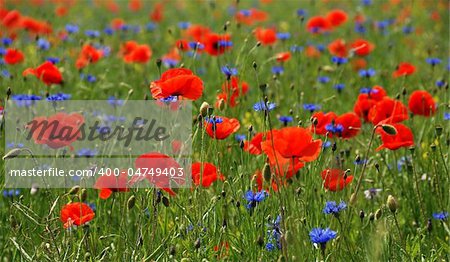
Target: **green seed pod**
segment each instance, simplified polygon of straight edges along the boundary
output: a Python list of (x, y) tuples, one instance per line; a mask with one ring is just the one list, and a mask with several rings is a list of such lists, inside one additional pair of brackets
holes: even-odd
[(129, 210), (133, 208), (135, 205), (136, 201), (136, 197), (133, 195), (131, 196), (130, 197), (127, 202), (127, 207)]
[(169, 200), (165, 195), (162, 199), (162, 202), (165, 207), (169, 207), (170, 203), (169, 204)]
[(87, 198), (87, 190), (84, 188), (83, 188), (80, 193), (80, 198), (82, 202), (85, 202)]
[(208, 109), (210, 106), (207, 102), (203, 102), (200, 107), (199, 109), (200, 113), (203, 117), (206, 117), (208, 113)]
[(378, 220), (381, 218), (382, 214), (382, 210), (380, 209), (378, 209), (375, 213), (375, 219)]
[(397, 131), (394, 126), (386, 124), (382, 124), (381, 126), (384, 132), (385, 131), (387, 134), (392, 135), (396, 135), (397, 133)]
[(70, 190), (68, 194), (73, 195), (74, 195), (78, 193), (80, 189), (80, 186), (73, 186)]

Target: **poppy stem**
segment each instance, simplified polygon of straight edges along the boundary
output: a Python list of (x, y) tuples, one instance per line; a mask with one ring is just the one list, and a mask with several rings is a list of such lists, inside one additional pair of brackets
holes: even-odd
[[(370, 161), (364, 161), (362, 170), (361, 175), (358, 180), (355, 190), (355, 191), (351, 196), (349, 203), (352, 205), (356, 203), (356, 198), (361, 186), (362, 180), (363, 180), (367, 165), (367, 163)], [(366, 151), (363, 159), (368, 159), (368, 157), (374, 138), (376, 129), (381, 126), (378, 124), (376, 125), (375, 125), (372, 131), (371, 137)]]

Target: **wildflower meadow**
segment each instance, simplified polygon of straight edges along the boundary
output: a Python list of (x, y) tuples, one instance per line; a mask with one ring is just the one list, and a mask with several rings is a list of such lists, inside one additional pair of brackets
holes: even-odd
[(450, 261), (450, 103), (449, 0), (59, 0), (0, 0), (0, 117), (2, 160), (0, 175), (0, 261), (393, 261)]

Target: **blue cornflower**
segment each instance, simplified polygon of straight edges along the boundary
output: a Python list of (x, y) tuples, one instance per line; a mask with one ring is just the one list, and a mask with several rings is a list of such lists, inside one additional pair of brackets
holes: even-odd
[(406, 164), (411, 162), (411, 158), (409, 157), (404, 157), (404, 156), (400, 158), (397, 162), (397, 168), (399, 172), (402, 171), (403, 166), (406, 166)]
[(336, 84), (332, 87), (335, 89), (339, 92), (343, 90), (345, 88), (345, 84), (339, 83), (337, 84)]
[(375, 23), (376, 26), (380, 31), (385, 32), (385, 31), (390, 24), (390, 21), (386, 20), (382, 21), (379, 21)]
[(165, 98), (162, 98), (159, 100), (167, 104), (178, 101), (178, 96), (169, 96)]
[(35, 101), (43, 99), (42, 98), (41, 96), (33, 95), (21, 94), (17, 94), (19, 95), (14, 95), (10, 98), (15, 101), (17, 106), (21, 107), (26, 106), (30, 106), (35, 104)]
[(77, 25), (71, 24), (67, 24), (65, 27), (66, 31), (70, 34), (77, 33), (79, 31), (79, 27)]
[(437, 80), (435, 83), (436, 86), (440, 88), (444, 86), (445, 86), (446, 82), (443, 80)]
[(433, 217), (434, 219), (443, 221), (447, 219), (449, 214), (447, 213), (449, 212), (445, 212), (444, 211), (437, 213), (433, 213)]
[(245, 193), (244, 198), (248, 201), (247, 208), (247, 209), (251, 209), (257, 206), (256, 205), (256, 204), (263, 201), (268, 195), (266, 191), (264, 190), (258, 192), (254, 192), (251, 190), (250, 190)]
[(357, 165), (362, 165), (368, 162), (368, 159), (364, 159), (360, 158), (359, 159), (354, 161), (354, 164)]
[(332, 60), (332, 62), (338, 65), (344, 64), (348, 62), (348, 59), (346, 58), (333, 56), (331, 60)]
[(178, 25), (179, 28), (184, 30), (185, 29), (189, 28), (191, 24), (190, 22), (179, 22)]
[(60, 62), (60, 58), (56, 57), (47, 57), (46, 60), (47, 61), (51, 62), (52, 64), (56, 64)]
[(85, 35), (92, 38), (96, 38), (100, 36), (100, 32), (96, 30), (86, 30), (85, 33)]
[(315, 111), (320, 110), (321, 106), (317, 104), (303, 104), (303, 109), (311, 112), (311, 113)]
[(119, 99), (114, 96), (110, 96), (108, 99), (108, 104), (112, 105), (113, 106), (122, 106), (124, 104), (124, 100)]
[(270, 102), (265, 103), (264, 101), (259, 101), (253, 105), (253, 109), (258, 112), (259, 111), (271, 111), (276, 108), (276, 104), (274, 103), (268, 103)]
[(291, 35), (289, 32), (280, 32), (276, 34), (277, 39), (281, 40), (285, 40), (290, 39)]
[(16, 196), (20, 195), (20, 190), (18, 189), (11, 189), (9, 190), (3, 190), (3, 196), (6, 198), (12, 198)]
[(360, 77), (364, 77), (369, 78), (375, 75), (376, 73), (376, 71), (372, 68), (370, 68), (366, 70), (365, 69), (361, 69), (358, 73)]
[(304, 18), (307, 14), (307, 13), (304, 9), (297, 9), (296, 13), (297, 13), (298, 16), (303, 16)]
[(375, 94), (379, 92), (379, 90), (365, 87), (364, 87), (360, 89), (360, 93), (363, 94)]
[(329, 228), (324, 229), (320, 228), (313, 228), (310, 232), (309, 234), (311, 242), (316, 244), (320, 244), (322, 248), (325, 248), (326, 243), (331, 240), (335, 238), (337, 234), (338, 233), (334, 231)]
[(147, 31), (152, 32), (150, 31), (154, 31), (157, 27), (158, 26), (154, 23), (152, 22), (148, 22), (150, 23), (147, 23), (145, 27)]
[(1, 39), (2, 45), (7, 46), (11, 45), (13, 42), (13, 40), (12, 39), (7, 37), (4, 37)]
[(247, 9), (242, 9), (244, 10), (240, 10), (239, 13), (244, 16), (247, 17), (249, 17), (251, 15), (252, 11)]
[(327, 148), (331, 146), (333, 144), (329, 141), (327, 141), (323, 143), (322, 146), (323, 148)]
[(304, 48), (301, 46), (296, 45), (292, 45), (290, 48), (290, 51), (293, 53), (302, 52)]
[(50, 42), (44, 38), (39, 38), (37, 42), (37, 45), (40, 50), (46, 50), (50, 49)]
[(444, 120), (450, 120), (450, 113), (446, 112), (444, 112)]
[(114, 29), (110, 27), (106, 27), (103, 31), (106, 35), (110, 36), (114, 34)]
[(80, 78), (84, 80), (84, 78), (87, 82), (92, 83), (93, 83), (97, 81), (97, 78), (94, 76), (90, 74), (86, 75), (82, 74), (80, 74)]
[(18, 143), (16, 144), (12, 142), (11, 143), (7, 143), (6, 146), (8, 148), (23, 148), (24, 146), (22, 143)]
[(93, 157), (98, 154), (98, 151), (95, 149), (83, 148), (77, 151), (77, 156), (84, 157)]
[(340, 124), (330, 123), (325, 126), (326, 131), (327, 131), (333, 134), (342, 134), (343, 130), (344, 132), (344, 127)]
[(356, 23), (355, 26), (354, 30), (356, 31), (354, 32), (361, 34), (365, 34), (366, 32), (366, 27), (361, 23)]
[(279, 214), (276, 219), (272, 221), (267, 224), (268, 229), (267, 232), (268, 238), (266, 246), (266, 250), (271, 251), (273, 251), (276, 247), (281, 250), (281, 230), (280, 225), (281, 221), (281, 217)]
[(331, 214), (335, 216), (338, 216), (340, 212), (341, 211), (346, 209), (347, 207), (346, 203), (343, 201), (340, 202), (339, 205), (334, 201), (330, 201), (326, 202), (323, 212), (325, 214)]
[(382, 191), (382, 189), (372, 188), (370, 188), (364, 191), (364, 192), (366, 199), (372, 200), (379, 195), (377, 194)]
[(317, 44), (316, 47), (318, 51), (322, 52), (326, 49), (325, 45), (321, 44)]
[(0, 72), (1, 77), (6, 78), (10, 78), (11, 76), (11, 75), (8, 70), (4, 69)]
[(215, 124), (219, 124), (223, 122), (223, 119), (219, 117), (206, 117), (205, 120), (208, 123)]
[(404, 34), (409, 34), (413, 32), (414, 32), (414, 28), (411, 26), (404, 26), (402, 30)]
[(220, 48), (221, 47), (231, 47), (233, 46), (233, 42), (231, 41), (221, 40), (217, 42), (217, 46)]
[(367, 6), (371, 5), (372, 4), (372, 0), (361, 0), (361, 4)]
[(330, 78), (326, 76), (319, 76), (317, 79), (318, 82), (324, 84), (329, 82), (330, 80)]
[(91, 208), (94, 213), (96, 212), (96, 204), (95, 203), (91, 203), (85, 202), (85, 204), (86, 204)]
[(60, 101), (69, 100), (71, 98), (71, 94), (57, 93), (58, 94), (54, 94), (47, 97), (47, 101)]
[(278, 120), (284, 124), (284, 126), (287, 126), (287, 124), (293, 121), (293, 117), (291, 116), (281, 116), (277, 119), (280, 119)]
[(274, 66), (271, 68), (271, 72), (276, 75), (282, 75), (280, 74), (284, 73), (284, 67), (282, 66)]
[(189, 42), (188, 44), (191, 49), (199, 50), (203, 50), (205, 47), (202, 43), (198, 42)]
[(167, 58), (163, 58), (162, 61), (165, 67), (168, 68), (174, 68), (179, 62), (178, 60)]
[(426, 62), (432, 66), (433, 66), (437, 65), (441, 63), (441, 59), (437, 58), (426, 58)]
[(6, 54), (7, 50), (5, 48), (1, 47), (0, 48), (0, 56), (4, 56)]
[(224, 74), (229, 78), (232, 76), (234, 76), (238, 74), (238, 72), (236, 68), (228, 67), (230, 66), (226, 65), (221, 67), (221, 72)]
[(246, 139), (246, 135), (242, 134), (236, 134), (235, 137), (236, 141), (241, 142), (241, 141), (245, 141)]

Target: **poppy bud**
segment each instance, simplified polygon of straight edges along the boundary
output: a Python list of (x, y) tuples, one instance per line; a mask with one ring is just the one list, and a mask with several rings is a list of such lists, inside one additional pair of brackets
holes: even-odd
[(387, 199), (387, 205), (391, 212), (394, 213), (395, 213), (398, 208), (398, 203), (396, 199), (391, 195), (389, 195)]
[(208, 110), (210, 106), (207, 102), (203, 102), (201, 105), (199, 111), (200, 109), (200, 114), (204, 117), (208, 115), (208, 111), (210, 110)]
[(170, 248), (170, 252), (169, 250), (170, 255), (174, 256), (176, 253), (176, 247), (172, 245)]
[(437, 137), (441, 136), (443, 128), (441, 127), (443, 126), (437, 125), (435, 128), (436, 135)]
[(269, 164), (266, 163), (264, 166), (263, 171), (264, 180), (267, 182), (270, 182), (271, 180), (271, 172)]
[(162, 60), (159, 58), (157, 59), (156, 60), (156, 64), (158, 68), (159, 69), (160, 69), (162, 64)]
[(194, 246), (195, 250), (196, 249), (200, 248), (201, 242), (199, 238), (195, 241)]
[(236, 201), (236, 207), (239, 208), (240, 206), (240, 201)]
[(223, 196), (221, 197), (226, 197), (226, 191), (222, 190), (221, 194)]
[(403, 87), (402, 91), (402, 95), (404, 96), (408, 95), (407, 94), (406, 88)]
[(80, 186), (73, 186), (70, 190), (68, 194), (73, 195), (74, 195), (78, 193), (80, 189)]
[(257, 240), (257, 244), (261, 247), (263, 247), (264, 243), (264, 237), (261, 235), (260, 235)]
[(337, 146), (336, 142), (333, 142), (332, 146), (332, 150), (333, 152), (337, 150)]
[(132, 209), (135, 205), (136, 199), (134, 195), (130, 196), (130, 197), (127, 202), (127, 207), (128, 209)]
[(257, 64), (254, 60), (252, 64), (252, 65), (255, 70), (257, 69)]
[(436, 151), (436, 143), (435, 145), (434, 143), (430, 145), (431, 150), (434, 152)]
[(385, 131), (387, 134), (392, 135), (396, 135), (397, 133), (397, 131), (395, 127), (391, 125), (386, 124), (382, 124), (381, 126), (384, 132)]
[(294, 90), (295, 86), (294, 83), (291, 83), (290, 88), (292, 90)]
[(239, 145), (240, 149), (244, 149), (245, 145), (245, 144), (244, 140), (240, 140), (242, 141), (239, 141)]
[(249, 130), (250, 134), (253, 130), (253, 126), (251, 124), (248, 128), (248, 132)]
[(426, 225), (428, 232), (430, 232), (432, 231), (432, 223), (431, 219), (428, 219), (427, 223), (427, 227)]
[(361, 160), (361, 158), (358, 154), (355, 159), (355, 162), (360, 162)]
[(369, 215), (369, 220), (372, 221), (374, 220), (374, 214), (371, 212)]
[(301, 120), (299, 120), (298, 123), (298, 127), (302, 127), (302, 123), (303, 124)]
[(365, 214), (363, 210), (360, 210), (359, 216), (362, 222), (363, 218), (364, 220)]
[(311, 122), (312, 122), (314, 126), (317, 126), (318, 122), (318, 119), (316, 117), (312, 117), (314, 118), (311, 118)]
[(162, 199), (162, 202), (165, 207), (169, 207), (169, 200), (165, 195)]
[(382, 214), (382, 210), (380, 209), (378, 209), (375, 213), (375, 219), (378, 220), (381, 218)]
[(379, 167), (380, 167), (378, 163), (375, 163), (375, 168), (376, 168), (379, 173), (380, 171)]
[(144, 94), (144, 100), (148, 100), (148, 94)]
[(223, 111), (225, 107), (225, 100), (224, 99), (220, 99), (218, 105), (219, 103), (218, 108), (220, 111)]
[(87, 191), (84, 187), (81, 191), (80, 198), (82, 202), (86, 201), (87, 197)]
[(354, 193), (353, 192), (350, 198), (349, 203), (352, 205), (356, 203), (356, 194)]

